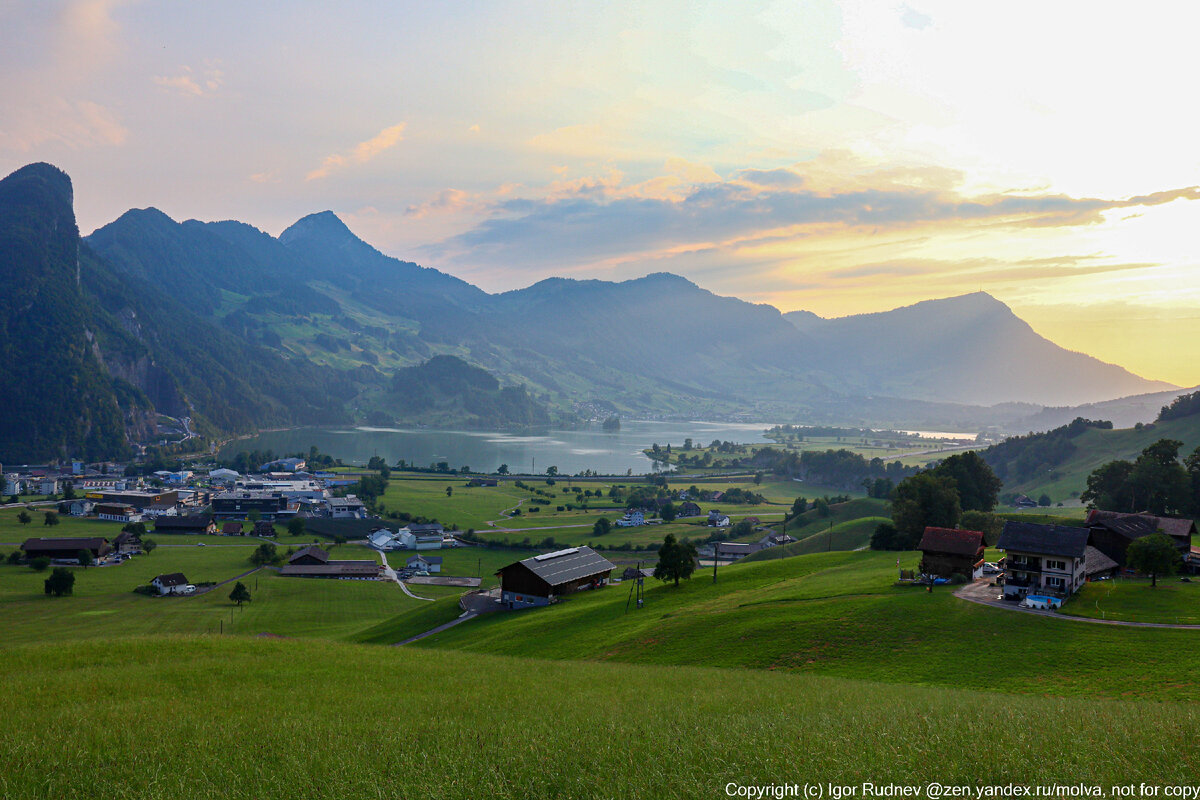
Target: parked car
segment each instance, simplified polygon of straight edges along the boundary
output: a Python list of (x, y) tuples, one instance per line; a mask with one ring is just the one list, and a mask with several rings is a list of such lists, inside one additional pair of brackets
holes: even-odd
[(991, 575), (998, 574), (1003, 571), (995, 563), (985, 562), (982, 568), (983, 575)]
[(192, 594), (196, 592), (197, 588), (195, 585), (189, 584), (185, 587), (184, 594)]

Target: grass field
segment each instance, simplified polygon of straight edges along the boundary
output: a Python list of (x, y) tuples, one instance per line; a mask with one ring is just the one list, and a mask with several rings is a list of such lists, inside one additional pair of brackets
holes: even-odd
[(625, 613), (627, 592), (621, 587), (581, 594), (548, 609), (478, 618), (412, 645), (449, 648), (481, 653), (681, 665), (701, 663), (714, 666), (816, 673), (894, 683), (943, 685), (1018, 693), (1200, 701), (1200, 638), (1195, 631), (1128, 628), (1082, 624), (970, 604), (953, 597), (948, 587), (929, 594), (915, 587), (895, 586), (897, 556), (907, 565), (918, 557), (913, 553), (833, 552), (723, 567), (715, 585), (705, 571), (679, 586), (648, 584), (646, 609)]
[(1200, 625), (1200, 582), (1180, 582), (1177, 577), (1160, 578), (1157, 586), (1152, 588), (1149, 579), (1129, 578), (1087, 583), (1063, 608), (1063, 613), (1084, 617), (1113, 620), (1175, 624)]
[(5, 754), (0, 794), (9, 800), (50, 797), (489, 798), (705, 798), (726, 796), (726, 785), (834, 782), (1084, 784), (1192, 784), (1200, 758), (1192, 744), (1200, 735), (1200, 710), (1193, 705), (1014, 697), (960, 690), (907, 687), (766, 672), (742, 675), (714, 669), (536, 661), (433, 651), (235, 637), (168, 638), (9, 648), (0, 653), (0, 748)]

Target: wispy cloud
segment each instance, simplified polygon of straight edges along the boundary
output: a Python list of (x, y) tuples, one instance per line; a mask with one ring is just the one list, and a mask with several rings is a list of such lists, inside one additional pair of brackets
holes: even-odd
[(395, 146), (402, 141), (406, 123), (400, 123), (382, 130), (373, 137), (360, 143), (346, 153), (331, 154), (323, 160), (321, 166), (308, 173), (306, 177), (307, 182), (325, 177), (335, 170), (352, 163), (366, 163), (381, 153)]
[(154, 83), (166, 89), (179, 92), (183, 94), (201, 97), (213, 94), (221, 87), (224, 77), (223, 71), (217, 67), (215, 62), (207, 63), (203, 69), (198, 72), (191, 67), (186, 65), (182, 66), (179, 74), (171, 76), (157, 76), (153, 78)]

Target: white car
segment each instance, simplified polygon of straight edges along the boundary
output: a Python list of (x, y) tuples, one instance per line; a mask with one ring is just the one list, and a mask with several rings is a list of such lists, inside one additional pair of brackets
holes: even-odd
[(196, 592), (197, 588), (195, 585), (190, 584), (185, 586), (184, 594), (192, 594)]

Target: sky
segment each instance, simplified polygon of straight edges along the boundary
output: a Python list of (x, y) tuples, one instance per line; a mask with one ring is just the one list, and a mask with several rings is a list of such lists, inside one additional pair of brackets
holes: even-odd
[(823, 2), (360, 2), (350, 3), (106, 0), (0, 0), (0, 174), (37, 160), (53, 163), (72, 175), (79, 226), (86, 235), (131, 208), (157, 207), (176, 219), (240, 219), (275, 235), (303, 215), (328, 208), (382, 252), (455, 274), (494, 293), (555, 276), (620, 280), (660, 271), (676, 272), (719, 294), (830, 317), (879, 311), (933, 298), (986, 290), (1054, 342), (1189, 388), (1200, 383), (1200, 181), (1194, 49), (1200, 6), (1175, 2)]

